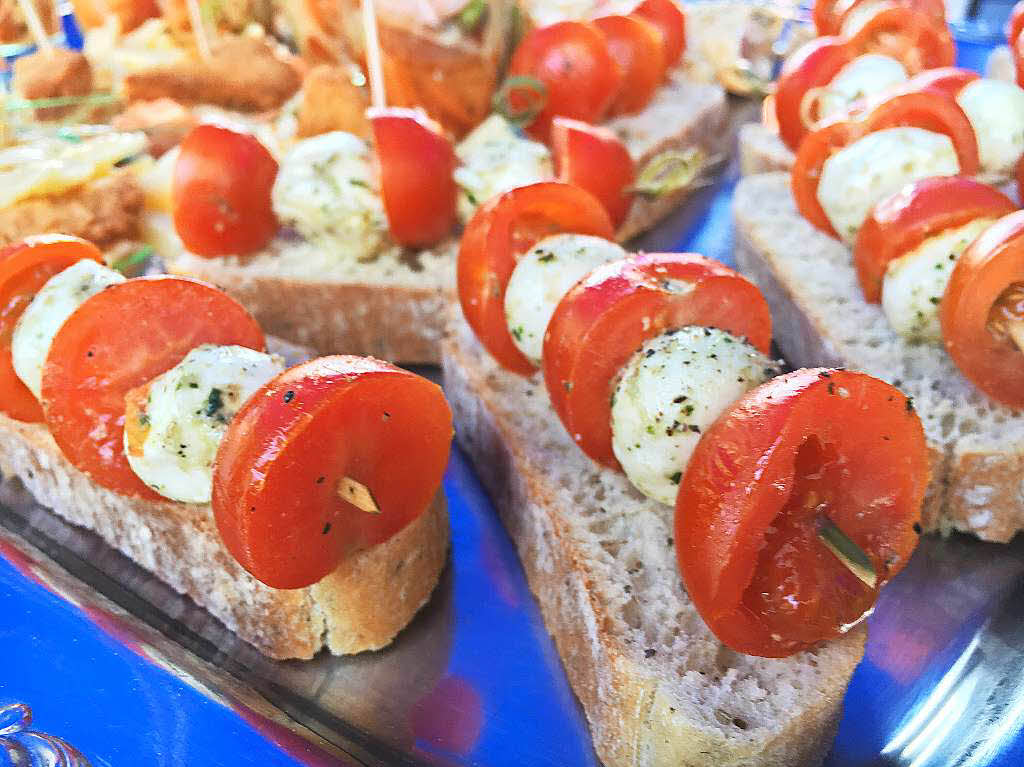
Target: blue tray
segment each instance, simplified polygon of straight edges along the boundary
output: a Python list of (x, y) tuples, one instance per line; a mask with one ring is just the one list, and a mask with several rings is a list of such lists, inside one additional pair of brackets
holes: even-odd
[[(0, 492), (0, 765), (453, 765), (594, 767), (597, 763), (582, 716), (506, 535), (463, 454), (455, 449), (444, 483), (452, 518), (452, 559), (434, 598), (389, 650), (350, 658), (319, 657), (309, 662), (272, 662), (259, 655), (201, 610), (86, 532), (63, 523), (12, 484)], [(866, 656), (850, 683), (839, 733), (827, 764), (833, 767), (876, 765), (1024, 765), (1024, 543), (998, 546), (955, 536), (925, 538), (907, 569), (887, 587), (871, 620)], [(730, 206), (735, 177), (731, 171), (640, 244), (643, 248), (696, 250), (727, 262), (732, 260)], [(977, 68), (987, 49), (967, 47), (963, 52)]]

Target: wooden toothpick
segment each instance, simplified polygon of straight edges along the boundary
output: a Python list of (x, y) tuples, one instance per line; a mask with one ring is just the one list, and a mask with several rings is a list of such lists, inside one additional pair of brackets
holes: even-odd
[(198, 50), (202, 59), (207, 62), (211, 61), (212, 56), (210, 44), (203, 19), (199, 0), (186, 0), (186, 4), (192, 30), (195, 37)]
[(381, 58), (381, 51), (374, 4), (373, 0), (362, 0), (362, 13), (368, 78), (370, 87), (371, 102), (372, 108), (379, 109), (386, 107), (386, 97)]
[(52, 55), (54, 48), (53, 44), (46, 31), (33, 0), (18, 0), (21, 9), (26, 21), (30, 33), (39, 49), (46, 55)]

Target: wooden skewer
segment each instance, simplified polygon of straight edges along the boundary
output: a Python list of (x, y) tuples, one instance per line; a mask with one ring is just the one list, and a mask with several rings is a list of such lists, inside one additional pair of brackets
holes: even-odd
[(201, 8), (198, 0), (186, 0), (186, 5), (192, 29), (201, 58), (208, 63), (212, 57), (209, 39), (207, 37), (205, 25), (202, 18)]
[(386, 97), (381, 58), (381, 51), (374, 4), (373, 0), (362, 0), (362, 14), (367, 66), (372, 108), (381, 109), (386, 106)]
[(357, 508), (367, 513), (380, 514), (381, 510), (368, 487), (354, 479), (346, 476), (339, 481), (337, 493), (341, 499), (350, 503)]
[(47, 56), (52, 55), (54, 48), (53, 44), (46, 31), (33, 0), (17, 0), (24, 16), (31, 35), (39, 49)]

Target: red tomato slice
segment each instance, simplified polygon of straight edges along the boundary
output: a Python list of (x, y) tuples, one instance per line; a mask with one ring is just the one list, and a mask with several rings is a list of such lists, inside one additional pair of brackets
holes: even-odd
[[(904, 568), (916, 545), (921, 503), (929, 480), (928, 452), (921, 424), (909, 400), (891, 385), (862, 373), (804, 369), (773, 379), (747, 394), (718, 419), (699, 441), (679, 488), (675, 524), (678, 562), (687, 590), (711, 631), (726, 645), (740, 653), (781, 658), (842, 634), (842, 627), (860, 619), (876, 600), (879, 588)], [(878, 578), (874, 589), (855, 577), (819, 539), (819, 531), (827, 518), (867, 555)]]
[[(873, 0), (815, 0), (812, 15), (818, 35), (833, 35), (840, 34), (843, 24), (850, 12), (864, 3)], [(945, 23), (945, 5), (944, 0), (900, 0), (896, 5), (915, 9), (921, 11), (934, 20)]]
[(953, 66), (956, 51), (951, 32), (944, 19), (937, 20), (926, 12), (905, 6), (884, 8), (874, 15), (850, 40), (850, 45), (861, 53), (877, 53), (890, 56), (902, 62), (911, 74), (928, 69)]
[(264, 350), (264, 336), (257, 323), (239, 303), (211, 285), (184, 278), (164, 276), (133, 279), (110, 287), (86, 300), (66, 321), (54, 339), (42, 373), (41, 401), (47, 424), (58, 445), (71, 463), (101, 485), (124, 495), (160, 499), (134, 474), (122, 450), (126, 393), (170, 369), (199, 344), (239, 345)]
[(985, 184), (966, 177), (935, 177), (916, 182), (877, 203), (859, 232), (853, 254), (855, 268), (866, 300), (875, 304), (881, 300), (882, 283), (889, 263), (917, 247), (927, 239), (947, 229), (962, 226), (978, 218), (999, 218), (1017, 209), (1016, 205), (1001, 192)]
[(1007, 26), (1007, 40), (1011, 47), (1015, 47), (1024, 30), (1024, 2), (1017, 2), (1013, 8)]
[(522, 375), (530, 375), (537, 367), (517, 349), (508, 329), (504, 309), (504, 297), (508, 282), (520, 256), (541, 239), (554, 234), (565, 233), (589, 234), (613, 240), (614, 228), (603, 205), (592, 195), (580, 187), (560, 182), (542, 182), (512, 190), (493, 199), (479, 208), (466, 227), (460, 246), (457, 267), (458, 291), (463, 314), (482, 344), (504, 368)]
[(1016, 42), (1012, 47), (1012, 52), (1014, 61), (1016, 76), (1016, 81), (1019, 86), (1024, 87), (1024, 35), (1019, 35)]
[(594, 24), (578, 21), (565, 21), (531, 31), (519, 44), (510, 60), (509, 75), (531, 77), (541, 82), (546, 90), (545, 106), (528, 125), (527, 131), (536, 138), (546, 141), (553, 117), (560, 115), (589, 122), (598, 122), (603, 118), (619, 92), (623, 74), (610, 52), (604, 35)]
[(651, 22), (639, 16), (612, 15), (599, 18), (593, 22), (605, 36), (609, 52), (623, 73), (623, 78), (617, 95), (610, 107), (610, 115), (631, 114), (641, 111), (645, 108), (664, 79), (666, 71), (665, 52), (662, 32)]
[(176, 230), (188, 250), (202, 256), (243, 255), (258, 251), (271, 240), (279, 226), (272, 207), (271, 193), (278, 169), (278, 163), (255, 137), (213, 125), (203, 124), (194, 128), (181, 143), (181, 151), (175, 165), (172, 188), (173, 218)]
[[(821, 37), (804, 44), (787, 61), (778, 82), (774, 99), (775, 109), (780, 135), (789, 148), (796, 150), (809, 129), (804, 119), (804, 101), (810, 90), (827, 86), (845, 66), (857, 56), (854, 50), (844, 39), (837, 37)], [(811, 118), (816, 120), (818, 116), (811, 114)]]
[(670, 68), (676, 66), (685, 50), (686, 42), (685, 16), (683, 10), (672, 0), (646, 0), (633, 10), (632, 15), (641, 17), (657, 26), (661, 32), (663, 37), (665, 67)]
[[(668, 254), (641, 254), (600, 266), (570, 290), (560, 302), (548, 326), (543, 349), (544, 379), (555, 411), (580, 448), (595, 461), (614, 468), (620, 467), (612, 449), (610, 397), (621, 369), (643, 342), (668, 330), (694, 325), (717, 327), (743, 338), (767, 354), (771, 343), (771, 317), (769, 307), (757, 287), (726, 266), (692, 253)], [(688, 286), (688, 290), (679, 290), (680, 281)]]
[[(254, 577), (274, 588), (300, 588), (317, 582), (351, 554), (389, 539), (427, 509), (440, 485), (453, 434), (452, 414), (439, 387), (420, 376), (371, 358), (332, 356), (303, 363), (275, 377), (249, 399), (230, 424), (215, 461), (212, 507), (224, 545)], [(380, 512), (367, 512), (341, 498), (348, 478), (367, 488)]]
[(11, 353), (12, 336), (18, 320), (41, 287), (53, 276), (83, 259), (103, 263), (102, 253), (93, 244), (78, 238), (61, 235), (40, 235), (8, 246), (0, 250), (0, 411), (10, 417), (23, 422), (42, 422), (43, 412), (36, 398), (14, 371)]
[(454, 149), (438, 124), (416, 110), (401, 108), (369, 109), (367, 114), (371, 121), (380, 164), (381, 192), (392, 238), (401, 245), (422, 248), (435, 244), (449, 234), (455, 227), (457, 190), (453, 175), (456, 165)]
[(557, 116), (552, 123), (551, 146), (558, 179), (578, 186), (593, 194), (605, 207), (616, 229), (626, 220), (633, 198), (629, 190), (635, 179), (634, 162), (622, 141), (609, 129)]
[(884, 97), (844, 120), (828, 122), (806, 136), (799, 147), (792, 171), (791, 186), (797, 206), (803, 216), (816, 227), (834, 237), (838, 236), (817, 199), (817, 189), (823, 166), (831, 155), (871, 132), (896, 127), (916, 127), (949, 136), (957, 154), (961, 173), (968, 176), (975, 175), (979, 172), (978, 147), (973, 129), (967, 117), (954, 99), (949, 98), (936, 91), (921, 92), (900, 92)]
[(1024, 314), (1024, 212), (1019, 211), (1005, 216), (983, 232), (968, 248), (956, 263), (940, 307), (940, 322), (946, 348), (961, 372), (985, 393), (1002, 403), (1015, 408), (1024, 408), (1024, 388), (1021, 377), (1024, 372), (1024, 355), (1009, 333), (1010, 324), (1020, 323)]
[(980, 75), (972, 71), (956, 67), (941, 67), (922, 72), (911, 78), (898, 89), (902, 91), (910, 92), (919, 91), (937, 91), (942, 93), (953, 100), (966, 85), (978, 79)]

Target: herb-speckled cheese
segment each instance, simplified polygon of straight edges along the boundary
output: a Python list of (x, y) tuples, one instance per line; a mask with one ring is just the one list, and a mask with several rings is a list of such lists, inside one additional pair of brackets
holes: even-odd
[(959, 173), (959, 161), (949, 136), (913, 127), (899, 127), (872, 132), (837, 152), (825, 161), (821, 174), (817, 197), (826, 215), (841, 238), (852, 243), (873, 206), (881, 199), (898, 191), (908, 183), (931, 176), (951, 176)]
[(614, 453), (632, 484), (649, 497), (667, 505), (674, 505), (681, 477), (703, 432), (734, 402), (746, 392), (778, 373), (777, 365), (748, 343), (722, 330), (696, 326), (688, 326), (659, 336), (647, 342), (629, 360), (615, 389), (611, 412)]
[(934, 342), (942, 339), (938, 311), (956, 261), (968, 246), (995, 219), (978, 219), (962, 226), (950, 228), (926, 240), (921, 245), (889, 263), (883, 282), (881, 303), (890, 324), (895, 331), (911, 340)]
[(559, 234), (541, 240), (527, 253), (520, 258), (507, 285), (504, 301), (506, 320), (515, 345), (529, 358), (539, 365), (541, 358), (546, 328), (560, 301), (573, 285), (598, 266), (609, 261), (626, 258), (627, 252), (616, 243), (594, 236), (574, 234)]
[(133, 470), (147, 485), (165, 497), (184, 502), (205, 503), (210, 501), (212, 489), (212, 471), (218, 448), (229, 423), (244, 403), (265, 383), (284, 369), (281, 358), (239, 346), (219, 346), (207, 344), (194, 349), (177, 365), (151, 382), (145, 408), (128, 416), (139, 423), (126, 425), (124, 443), (126, 456)]
[(272, 192), (273, 209), (283, 224), (293, 228), (307, 240), (321, 246), (338, 257), (365, 260), (375, 257), (388, 243), (388, 224), (382, 201), (377, 190), (369, 146), (356, 136), (342, 131), (333, 131), (298, 142), (283, 156)]
[(42, 370), (51, 345), (58, 331), (70, 315), (85, 301), (108, 286), (125, 281), (125, 276), (91, 260), (82, 260), (55, 275), (46, 282), (23, 312), (16, 325), (12, 336), (11, 349), (13, 367), (19, 377), (38, 399), (40, 395)]

